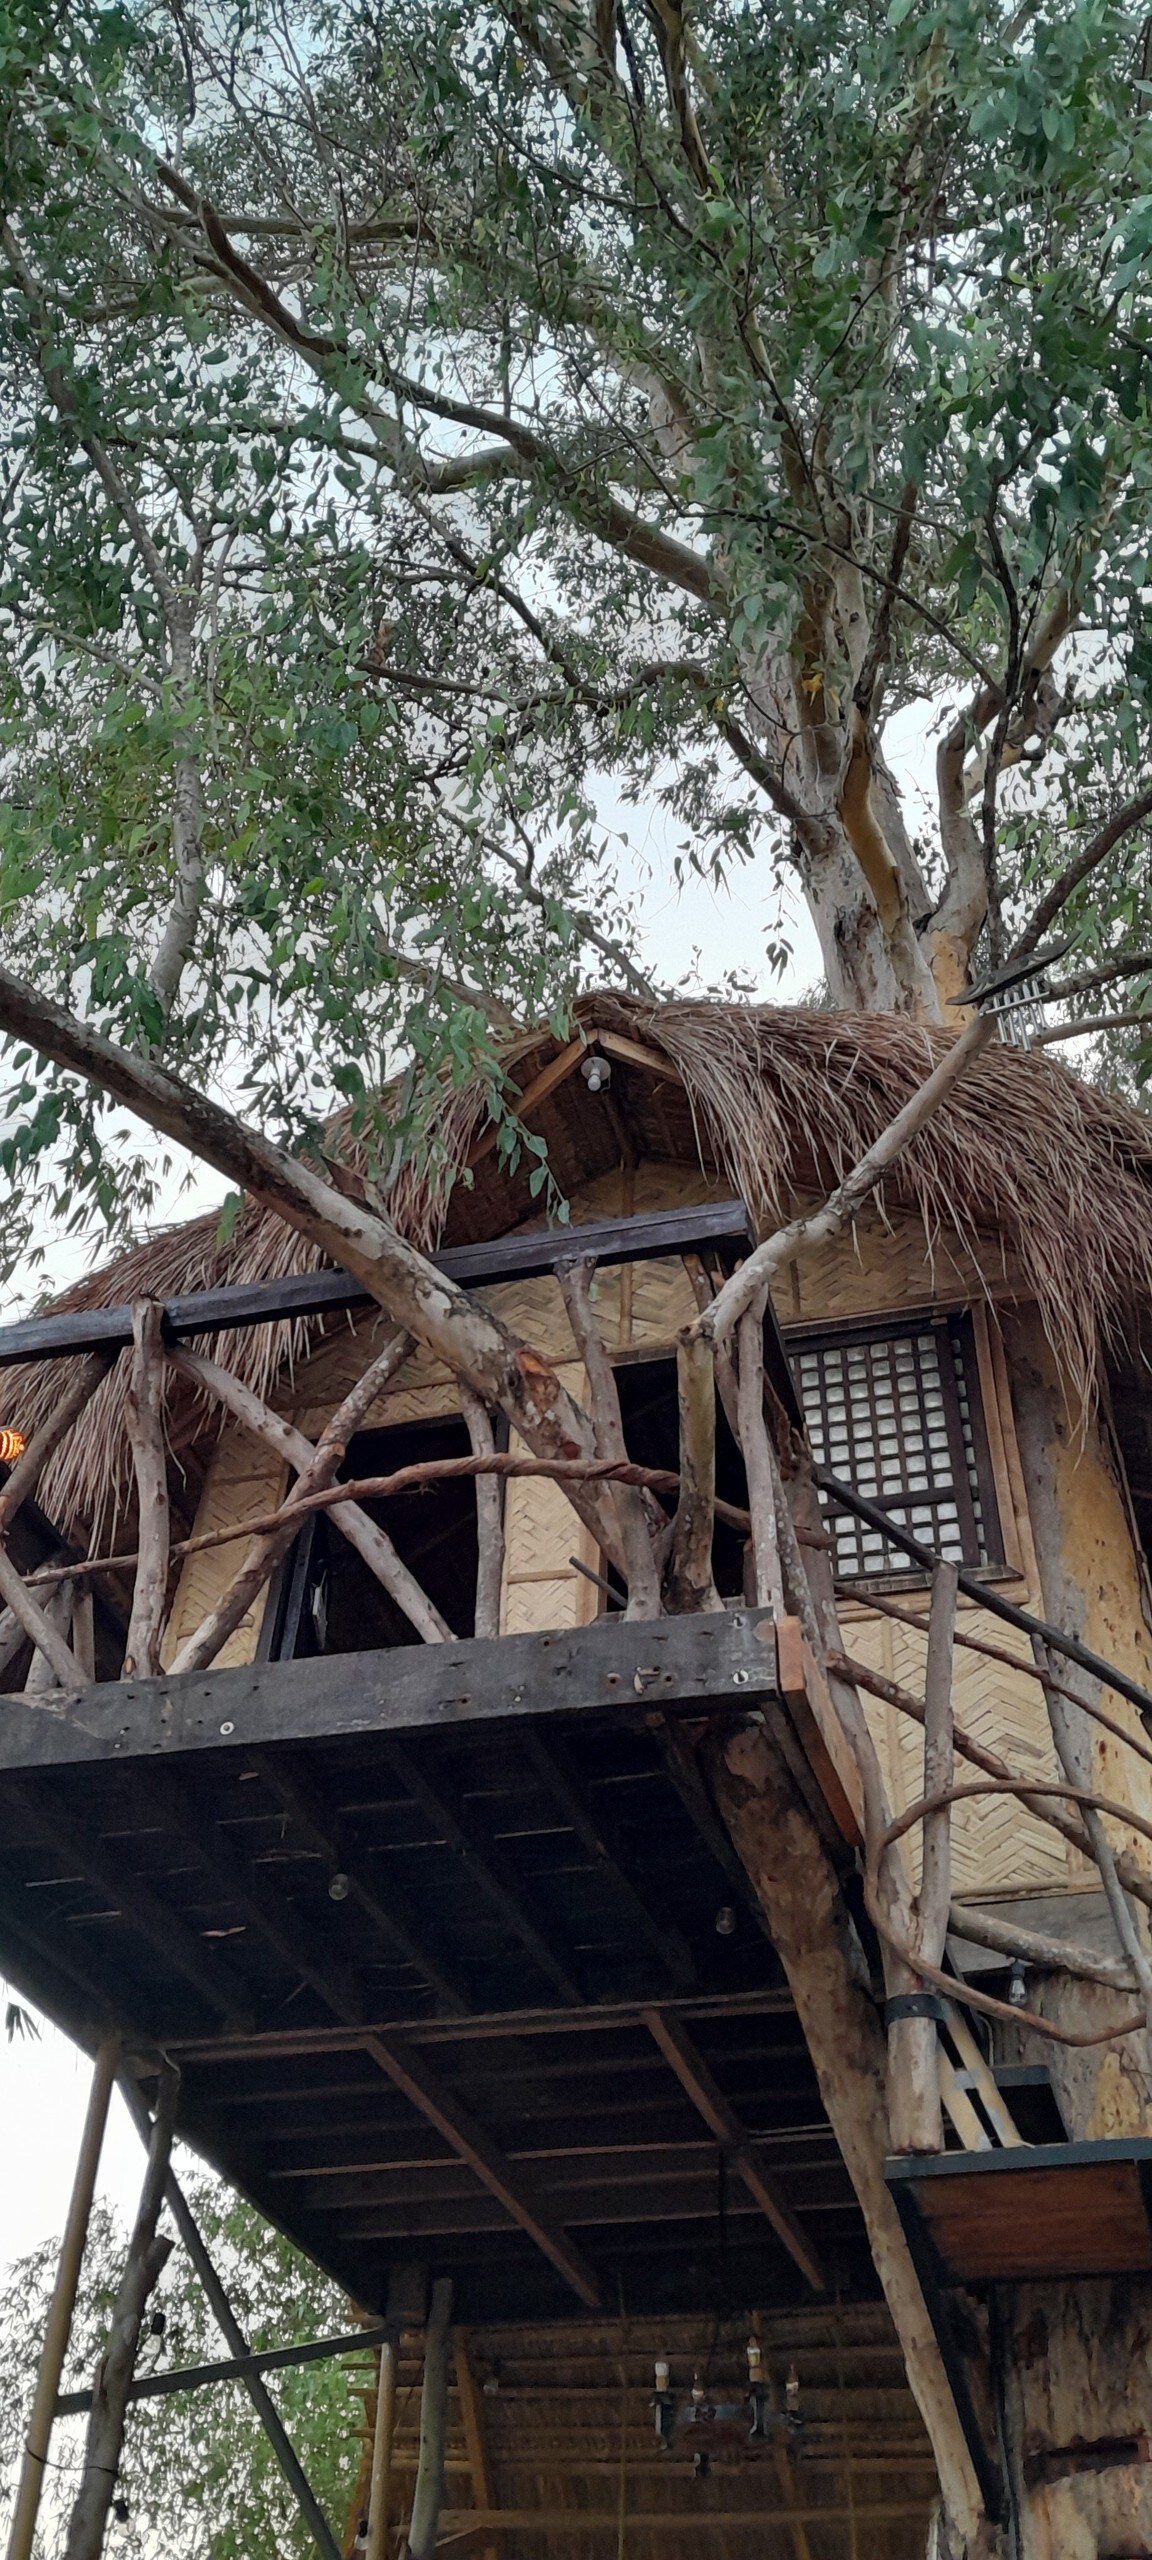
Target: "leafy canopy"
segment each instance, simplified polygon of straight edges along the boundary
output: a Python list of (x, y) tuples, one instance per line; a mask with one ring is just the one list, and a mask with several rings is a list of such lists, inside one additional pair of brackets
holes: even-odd
[[(463, 1075), (513, 1021), (562, 1014), (580, 980), (639, 972), (597, 809), (606, 775), (626, 797), (666, 800), (696, 866), (799, 872), (817, 921), (834, 998), (933, 1010), (1024, 910), (1087, 830), (1126, 800), (1149, 754), (1151, 131), (1147, 32), (1117, 0), (784, 0), (773, 10), (735, 0), (492, 0), (484, 10), (414, 0), (244, 0), (241, 6), (11, 2), (0, 57), (2, 489), (0, 919), (9, 962), (299, 1136), (343, 1095), (362, 1109), (397, 1058)], [(98, 1109), (24, 1068), (9, 1095), (5, 1168), (67, 1209), (130, 1220), (147, 1205), (150, 1167)], [(1147, 836), (1125, 836), (1067, 911), (1084, 955), (1150, 939)], [(937, 715), (941, 769), (927, 807), (895, 782), (884, 731), (921, 706)], [(408, 1139), (435, 1143), (418, 1077), (409, 1083)]]

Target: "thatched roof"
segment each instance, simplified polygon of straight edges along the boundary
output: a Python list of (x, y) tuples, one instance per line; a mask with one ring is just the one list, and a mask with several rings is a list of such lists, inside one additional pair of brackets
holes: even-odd
[[(556, 1086), (528, 1118), (545, 1140), (559, 1188), (568, 1193), (620, 1161), (621, 1115), (640, 1154), (701, 1164), (745, 1197), (760, 1230), (771, 1230), (798, 1192), (821, 1192), (853, 1164), (914, 1091), (954, 1035), (895, 1017), (683, 1002), (660, 1005), (596, 994), (576, 1009), (585, 1035), (608, 1029), (644, 1047), (667, 1071), (616, 1063), (610, 1112), (577, 1074)], [(1152, 1124), (1122, 1100), (1082, 1081), (1046, 1054), (998, 1046), (987, 1049), (887, 1179), (880, 1205), (916, 1213), (930, 1248), (942, 1240), (997, 1251), (1023, 1278), (1060, 1359), (1071, 1402), (1091, 1396), (1100, 1355), (1131, 1334), (1152, 1297)], [(492, 1152), (465, 1172), (485, 1117), (485, 1087), (480, 1080), (452, 1091), (439, 1114), (437, 1163), (404, 1169), (391, 1198), (397, 1224), (419, 1245), (486, 1239), (537, 1215), (525, 1162), (508, 1173)], [(213, 1213), (194, 1219), (99, 1270), (55, 1302), (60, 1310), (184, 1292), (316, 1267), (324, 1259), (270, 1214), (249, 1206), (224, 1245)], [(42, 1501), (63, 1528), (90, 1535), (124, 1502), (130, 1482), (120, 1362), (42, 1481)], [(216, 1337), (212, 1352), (263, 1393), (318, 1334), (316, 1324), (258, 1328)], [(59, 1365), (24, 1371), (8, 1418), (33, 1428), (60, 1392)], [(564, 1045), (551, 1031), (524, 1037), (505, 1053), (509, 1087), (524, 1091)], [(171, 1409), (172, 1447), (188, 1453), (219, 1424), (177, 1385)]]

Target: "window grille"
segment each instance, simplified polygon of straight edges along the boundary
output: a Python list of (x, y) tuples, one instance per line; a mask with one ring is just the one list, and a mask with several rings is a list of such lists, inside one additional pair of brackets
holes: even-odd
[[(788, 1348), (816, 1462), (892, 1513), (893, 1520), (949, 1559), (972, 1567), (1002, 1562), (999, 1521), (985, 1434), (971, 1323), (965, 1316), (788, 1333)], [(921, 1578), (919, 1570), (877, 1531), (824, 1498), (826, 1523), (835, 1541), (835, 1570), (845, 1580)]]

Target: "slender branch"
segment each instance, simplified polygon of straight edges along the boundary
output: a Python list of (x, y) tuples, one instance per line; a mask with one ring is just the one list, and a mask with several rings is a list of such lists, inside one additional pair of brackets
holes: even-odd
[(118, 1355), (114, 1352), (99, 1352), (78, 1363), (60, 1400), (34, 1434), (19, 1459), (13, 1465), (0, 1492), (0, 1540), (5, 1534), (21, 1503), (32, 1495), (46, 1464), (75, 1421), (89, 1406), (100, 1384)]
[(1013, 947), (1010, 958), (1014, 961), (1034, 951), (1048, 928), (1076, 890), (1107, 857), (1124, 837), (1152, 815), (1152, 786), (1134, 796), (1093, 835), (1083, 852), (1066, 865), (1035, 910), (1030, 922)]
[[(390, 1316), (509, 1418), (535, 1455), (551, 1457), (593, 1456), (591, 1420), (566, 1390), (554, 1370), (499, 1317), (442, 1274), (379, 1215), (179, 1079), (155, 1061), (133, 1055), (0, 967), (0, 1028), (114, 1097), (148, 1125), (162, 1130), (264, 1204), (356, 1276)], [(619, 1563), (616, 1521), (601, 1487), (572, 1479), (571, 1499), (601, 1545)]]
[(70, 1691), (84, 1686), (84, 1670), (61, 1632), (28, 1591), (5, 1546), (0, 1542), (0, 1595), (35, 1648), (43, 1656), (63, 1688)]
[(1049, 1046), (1077, 1037), (1091, 1035), (1116, 1029), (1152, 1024), (1152, 1006), (1146, 1005), (1132, 1010), (1084, 1018), (1078, 1021), (1045, 1029), (1033, 1035), (1030, 1045), (1034, 1048)]
[[(952, 1786), (954, 1770), (952, 1687), (953, 1644), (958, 1584), (956, 1565), (942, 1559), (933, 1576), (928, 1633), (928, 1653), (925, 1679), (924, 1796), (938, 1797)], [(947, 1809), (926, 1816), (923, 1827), (922, 1874), (917, 1913), (917, 1945), (936, 1964), (943, 1959), (951, 1894), (951, 1823)]]
[[(249, 1387), (220, 1365), (184, 1348), (169, 1352), (171, 1363), (186, 1380), (218, 1399), (236, 1418), (303, 1475), (316, 1462), (317, 1450), (305, 1435), (272, 1411)], [(451, 1641), (453, 1632), (400, 1558), (390, 1538), (346, 1495), (336, 1511), (335, 1523), (425, 1642)], [(181, 1649), (172, 1666), (174, 1673), (197, 1667), (202, 1629)], [(292, 1506), (298, 1514), (309, 1501), (306, 1496)]]
[[(298, 1521), (296, 1517), (254, 1539), (232, 1583), (181, 1648), (173, 1668), (180, 1672), (207, 1667), (216, 1657), (229, 1635), (239, 1626), (297, 1534)], [(344, 1460), (347, 1444), (391, 1378), (402, 1368), (412, 1348), (412, 1338), (403, 1332), (390, 1341), (349, 1392), (320, 1435), (309, 1463), (303, 1467), (293, 1491), (297, 1500), (330, 1484)]]
[(1049, 986), (1049, 1001), (1070, 1000), (1120, 979), (1152, 973), (1152, 950), (1119, 955), (1074, 979)]

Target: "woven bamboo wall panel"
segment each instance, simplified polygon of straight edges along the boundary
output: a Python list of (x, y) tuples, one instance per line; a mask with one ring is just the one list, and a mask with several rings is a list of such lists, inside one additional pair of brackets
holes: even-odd
[[(238, 1424), (230, 1423), (218, 1442), (208, 1473), (196, 1518), (197, 1534), (256, 1518), (274, 1508), (283, 1497), (289, 1471), (273, 1450)], [(222, 1596), (244, 1558), (244, 1543), (239, 1540), (185, 1559), (161, 1648), (165, 1667)], [(214, 1660), (216, 1669), (245, 1664), (253, 1660), (269, 1592), (266, 1585)]]
[[(501, 1607), (501, 1633), (515, 1634), (588, 1624), (597, 1614), (599, 1597), (595, 1586), (569, 1562), (574, 1555), (596, 1571), (600, 1554), (591, 1533), (582, 1524), (559, 1485), (542, 1479), (509, 1480), (505, 1493), (505, 1560)], [(570, 1362), (558, 1370), (563, 1384), (581, 1402), (587, 1391), (584, 1368)], [(514, 1433), (509, 1442), (513, 1452), (522, 1452), (526, 1444)]]
[[(967, 1253), (956, 1238), (940, 1233), (931, 1252), (921, 1220), (895, 1210), (887, 1220), (871, 1202), (863, 1207), (850, 1231), (784, 1267), (772, 1297), (782, 1323), (827, 1321), (935, 1303), (979, 1302), (986, 1293), (994, 1297), (1031, 1296), (1021, 1274), (991, 1239)], [(786, 1216), (802, 1215), (820, 1205), (816, 1197), (798, 1196), (787, 1206)]]
[[(953, 1816), (953, 1884), (956, 1894), (979, 1897), (1066, 1889), (1070, 1878), (1070, 1856), (1059, 1833), (1028, 1815), (1011, 1796), (974, 1799), (955, 1808)], [(1039, 1778), (1059, 1777), (1040, 1684), (998, 1663), (956, 1648), (953, 1691), (956, 1722), (1021, 1773)], [(923, 1735), (918, 1725), (895, 1709), (873, 1699), (864, 1703), (894, 1812), (900, 1813), (923, 1794)], [(920, 1634), (878, 1614), (854, 1618), (846, 1629), (847, 1650), (922, 1698), (926, 1647)], [(958, 1623), (962, 1630), (1024, 1653), (1026, 1640), (978, 1609), (961, 1607)], [(918, 1835), (913, 1831), (903, 1844), (914, 1877), (918, 1867)], [(957, 1783), (980, 1777), (978, 1770), (958, 1760)]]

